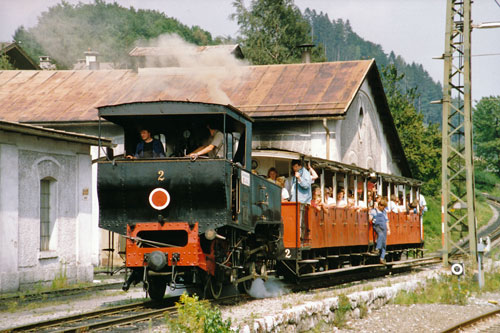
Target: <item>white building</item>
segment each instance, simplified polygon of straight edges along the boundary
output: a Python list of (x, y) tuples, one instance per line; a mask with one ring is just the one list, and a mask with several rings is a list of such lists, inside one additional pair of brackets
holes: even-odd
[[(84, 281), (93, 281), (93, 268), (91, 260), (91, 248), (87, 245), (91, 242), (92, 232), (92, 187), (90, 145), (98, 145), (98, 138), (80, 134), (70, 133), (10, 122), (0, 121), (0, 292), (13, 291), (27, 288), (37, 283), (49, 283), (57, 277), (65, 279), (69, 282)], [(110, 146), (110, 140), (101, 140), (105, 146)]]

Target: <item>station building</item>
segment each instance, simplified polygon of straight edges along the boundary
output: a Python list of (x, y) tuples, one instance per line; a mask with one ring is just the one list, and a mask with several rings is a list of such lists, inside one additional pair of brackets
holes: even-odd
[[(28, 289), (36, 284), (49, 284), (57, 277), (68, 282), (88, 282), (93, 280), (93, 267), (91, 259), (92, 225), (92, 191), (90, 146), (98, 144), (98, 138), (81, 134), (71, 133), (12, 122), (0, 121), (0, 292)], [(101, 140), (106, 147), (111, 145), (111, 140)]]

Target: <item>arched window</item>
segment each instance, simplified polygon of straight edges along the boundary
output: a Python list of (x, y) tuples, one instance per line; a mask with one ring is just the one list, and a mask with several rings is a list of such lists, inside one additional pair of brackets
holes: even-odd
[(57, 203), (56, 198), (56, 179), (49, 177), (40, 180), (40, 251), (44, 251), (55, 250), (56, 245), (55, 232), (56, 208)]
[(358, 120), (358, 137), (360, 141), (361, 143), (363, 139), (363, 128), (364, 112), (363, 107), (360, 107), (359, 111)]

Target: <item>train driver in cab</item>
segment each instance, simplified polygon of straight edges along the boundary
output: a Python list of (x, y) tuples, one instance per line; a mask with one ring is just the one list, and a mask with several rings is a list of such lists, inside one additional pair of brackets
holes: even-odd
[(125, 156), (129, 159), (150, 158), (165, 157), (165, 151), (163, 145), (161, 141), (152, 137), (150, 130), (145, 128), (141, 128), (139, 132), (141, 137), (141, 141), (137, 144), (135, 154)]
[(191, 153), (189, 155), (193, 160), (200, 156), (207, 154), (209, 158), (223, 158), (224, 156), (223, 143), (224, 145), (224, 135), (220, 131), (216, 129), (213, 123), (207, 123), (207, 127), (210, 133), (210, 135), (202, 146), (199, 147)]

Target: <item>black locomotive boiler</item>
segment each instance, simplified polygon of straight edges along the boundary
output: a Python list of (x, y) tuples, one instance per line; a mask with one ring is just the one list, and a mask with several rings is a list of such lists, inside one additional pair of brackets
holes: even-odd
[[(124, 287), (142, 280), (152, 299), (163, 299), (167, 284), (173, 287), (180, 284), (197, 289), (211, 297), (218, 298), (224, 284), (233, 283), (246, 291), (256, 277), (265, 277), (274, 264), (280, 245), (281, 211), (281, 188), (251, 173), (252, 120), (232, 106), (187, 102), (159, 101), (132, 103), (99, 107), (99, 118), (121, 126), (124, 132), (124, 155), (100, 157), (98, 164), (98, 193), (100, 214), (99, 227), (124, 235), (126, 239), (126, 266), (132, 272)], [(124, 156), (133, 153), (140, 139), (138, 133), (139, 127), (148, 129), (156, 139), (161, 141), (166, 150), (166, 158), (128, 159)], [(194, 159), (186, 155), (200, 145), (208, 135), (207, 122), (224, 134), (223, 157), (210, 159), (202, 156)]]

